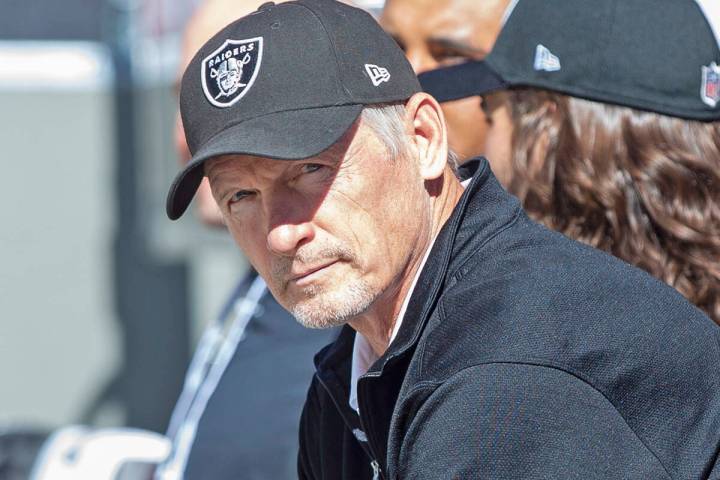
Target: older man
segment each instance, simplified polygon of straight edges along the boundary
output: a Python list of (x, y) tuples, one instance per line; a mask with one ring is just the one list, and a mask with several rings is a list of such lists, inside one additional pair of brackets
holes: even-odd
[[(421, 92), (411, 68), (394, 42), (364, 13), (330, 0), (303, 0), (264, 7), (224, 29), (202, 48), (189, 66), (182, 81), (181, 110), (193, 160), (175, 180), (168, 197), (168, 216), (181, 216), (205, 174), (232, 236), (282, 305), (308, 327), (346, 326), (336, 342), (316, 356), (317, 371), (308, 394), (301, 423), (299, 474), (302, 479), (379, 478), (679, 478), (708, 476), (720, 450), (719, 330), (710, 320), (670, 289), (628, 265), (550, 231), (529, 220), (517, 202), (502, 189), (485, 162), (466, 189), (458, 182), (448, 162), (447, 131), (441, 110), (434, 98)], [(251, 51), (238, 92), (222, 96), (212, 80), (212, 68)]]

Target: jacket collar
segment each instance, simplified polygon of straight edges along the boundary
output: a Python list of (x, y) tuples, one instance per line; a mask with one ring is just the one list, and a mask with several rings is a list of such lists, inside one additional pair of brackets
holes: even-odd
[[(485, 158), (473, 160), (477, 165), (476, 172), (450, 217), (440, 231), (412, 294), (399, 332), (385, 353), (370, 369), (366, 376), (380, 376), (385, 367), (415, 346), (442, 292), (448, 278), (472, 256), (483, 244), (497, 233), (520, 208), (519, 201), (507, 193), (494, 176)], [(334, 372), (331, 376), (346, 385), (350, 383), (349, 366), (351, 360), (354, 331), (346, 325), (338, 340), (315, 357), (316, 368), (321, 377)], [(345, 375), (338, 370), (339, 365), (344, 365)]]

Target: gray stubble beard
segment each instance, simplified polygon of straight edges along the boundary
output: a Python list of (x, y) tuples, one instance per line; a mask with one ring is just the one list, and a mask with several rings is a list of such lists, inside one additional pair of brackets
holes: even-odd
[(341, 290), (325, 292), (321, 287), (311, 286), (303, 291), (308, 296), (306, 300), (299, 302), (291, 309), (291, 313), (300, 324), (308, 328), (319, 329), (330, 328), (344, 324), (367, 311), (378, 296), (363, 279), (358, 279)]

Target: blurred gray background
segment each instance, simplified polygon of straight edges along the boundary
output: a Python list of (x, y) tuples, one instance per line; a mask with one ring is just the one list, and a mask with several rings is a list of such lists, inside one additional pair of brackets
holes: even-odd
[(0, 207), (0, 428), (47, 428), (79, 422), (101, 425), (125, 425), (164, 431), (198, 333), (217, 312), (246, 265), (223, 232), (210, 232), (188, 215), (180, 222), (170, 222), (164, 215), (164, 194), (177, 168), (173, 140), (176, 103), (173, 89), (176, 77), (181, 29), (197, 2), (193, 0), (0, 0), (0, 161), (3, 168)]

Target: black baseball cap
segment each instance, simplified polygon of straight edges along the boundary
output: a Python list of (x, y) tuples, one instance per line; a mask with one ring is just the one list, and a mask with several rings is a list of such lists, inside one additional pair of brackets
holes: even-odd
[(179, 218), (187, 208), (204, 175), (203, 164), (206, 159), (225, 154), (245, 154), (283, 160), (294, 160), (312, 157), (332, 146), (354, 123), (365, 105), (403, 101), (421, 90), (416, 76), (401, 50), (367, 12), (333, 0), (300, 0), (280, 4), (266, 3), (255, 12), (230, 24), (208, 41), (192, 59), (181, 80), (180, 110), (187, 141), (192, 157), (188, 165), (177, 175), (168, 193), (166, 211), (171, 220)]
[(720, 50), (717, 37), (720, 12), (718, 0), (517, 0), (510, 5), (503, 28), (491, 52), (485, 60), (469, 62), (420, 74), (422, 88), (442, 102), (514, 87), (527, 86), (556, 91), (572, 96), (645, 110), (683, 118), (708, 121), (720, 119)]

